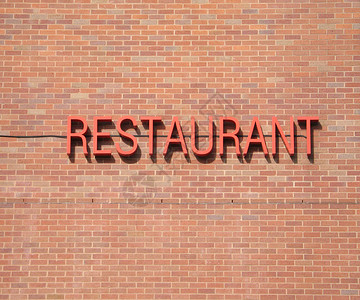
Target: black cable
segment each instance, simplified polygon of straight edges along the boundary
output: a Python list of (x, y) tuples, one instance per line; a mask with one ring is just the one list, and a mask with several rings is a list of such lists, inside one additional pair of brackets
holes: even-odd
[(67, 138), (67, 136), (57, 135), (31, 135), (27, 136), (15, 135), (0, 135), (0, 137), (13, 138), (47, 138), (51, 137), (58, 138)]

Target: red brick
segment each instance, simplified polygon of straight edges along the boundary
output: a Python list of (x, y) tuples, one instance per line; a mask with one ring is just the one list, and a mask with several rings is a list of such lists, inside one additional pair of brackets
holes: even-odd
[[(298, 3), (294, 0), (279, 4), (250, 2), (194, 0), (185, 2), (83, 1), (19, 1), (3, 0), (0, 13), (1, 135), (66, 135), (68, 115), (84, 116), (93, 131), (93, 116), (112, 116), (113, 124), (101, 124), (101, 130), (116, 136), (115, 122), (122, 116), (132, 115), (139, 124), (139, 149), (133, 157), (122, 158), (116, 153), (115, 142), (127, 147), (119, 137), (100, 141), (102, 149), (111, 149), (113, 155), (108, 158), (95, 157), (92, 150), (93, 138), (87, 139), (91, 154), (85, 158), (78, 143), (70, 157), (66, 156), (66, 141), (62, 138), (30, 138), (0, 137), (0, 299), (317, 299), (357, 299), (359, 295), (359, 174), (359, 59), (358, 42), (360, 34), (358, 19), (360, 8), (357, 1), (327, 1), (325, 11), (322, 2)], [(232, 142), (226, 144), (226, 154), (220, 158), (218, 136), (212, 153), (204, 159), (193, 155), (189, 138), (192, 114), (197, 119), (200, 134), (207, 133), (207, 116), (214, 116), (215, 132), (219, 136), (219, 117), (232, 116), (240, 121), (240, 148), (243, 153), (253, 117), (259, 117), (268, 150), (272, 150), (271, 117), (276, 116), (286, 135), (290, 133), (289, 118), (294, 117), (297, 137), (294, 156), (290, 158), (280, 137), (276, 156), (264, 156), (260, 147), (251, 146), (248, 156), (237, 156)], [(168, 158), (161, 154), (173, 116), (178, 115), (190, 155), (186, 157), (174, 146)], [(148, 154), (148, 128), (139, 120), (142, 115), (162, 116), (163, 124), (156, 127), (156, 155), (151, 159)], [(306, 155), (306, 130), (296, 117), (319, 115), (319, 123), (314, 125), (312, 155)]]

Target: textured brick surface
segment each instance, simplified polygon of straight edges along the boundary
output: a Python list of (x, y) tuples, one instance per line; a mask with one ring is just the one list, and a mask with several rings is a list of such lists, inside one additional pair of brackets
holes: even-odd
[[(360, 123), (360, 4), (359, 0), (287, 1), (240, 1), (186, 0), (182, 1), (54, 0), (0, 0), (0, 295), (0, 299), (253, 299), (360, 299), (359, 271)], [(271, 119), (275, 114), (286, 134), (290, 134), (290, 116), (295, 118), (296, 137), (295, 156), (290, 157), (282, 141), (278, 138), (277, 155), (264, 156), (261, 148), (252, 146), (247, 156), (237, 156), (232, 142), (225, 143), (225, 156), (220, 157), (218, 136), (212, 153), (205, 158), (195, 157), (190, 149), (191, 115), (196, 117), (199, 135), (208, 133), (208, 116), (213, 116), (216, 134), (219, 135), (220, 117), (228, 116), (238, 118), (240, 126), (240, 147), (243, 154), (253, 117), (259, 117), (268, 150), (272, 152)], [(67, 118), (70, 114), (86, 118), (92, 134), (94, 116), (112, 116), (113, 123), (100, 123), (101, 130), (115, 136), (100, 141), (101, 149), (112, 151), (111, 157), (94, 157), (92, 137), (88, 138), (89, 156), (85, 157), (80, 143), (75, 143), (69, 157), (66, 153)], [(128, 151), (132, 146), (117, 135), (116, 122), (125, 115), (132, 115), (138, 124), (138, 150), (133, 157), (120, 157), (116, 151), (115, 142)], [(174, 146), (165, 158), (162, 153), (173, 115), (179, 117), (189, 154), (187, 158)], [(161, 116), (164, 122), (156, 127), (155, 156), (148, 156), (148, 126), (139, 120), (142, 115)], [(312, 155), (306, 155), (306, 129), (297, 122), (298, 116), (319, 116), (320, 122), (313, 126)], [(208, 140), (202, 136), (197, 143), (206, 150)], [(14, 136), (45, 136), (49, 137), (18, 138)]]
[(359, 205), (315, 204), (258, 204), (200, 205), (152, 204), (141, 209), (127, 204), (21, 204), (8, 203), (1, 205), (0, 267), (2, 299), (53, 299), (156, 299), (358, 299), (360, 286), (359, 235)]

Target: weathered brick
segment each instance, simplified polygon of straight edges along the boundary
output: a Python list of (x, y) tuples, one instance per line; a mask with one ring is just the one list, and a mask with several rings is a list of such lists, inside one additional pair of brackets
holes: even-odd
[[(360, 144), (359, 123), (359, 1), (282, 1), (211, 1), (207, 0), (177, 1), (128, 1), (106, 0), (72, 1), (24, 1), (2, 0), (0, 19), (0, 109), (0, 299), (354, 299), (359, 297), (358, 281)], [(213, 117), (215, 143), (213, 151), (206, 157), (196, 157), (191, 150), (191, 116), (195, 117), (198, 133), (208, 136), (209, 116)], [(84, 117), (89, 126), (87, 140), (89, 155), (83, 155), (81, 140), (74, 140), (70, 155), (66, 155), (67, 118), (71, 115)], [(239, 156), (230, 138), (225, 144), (224, 156), (219, 155), (220, 117), (235, 117), (239, 122)], [(164, 158), (163, 152), (173, 115), (179, 117), (189, 155), (184, 155), (174, 144)], [(137, 135), (138, 149), (132, 157), (119, 156), (115, 146), (130, 150), (133, 143), (119, 137), (116, 125), (120, 117), (133, 115), (138, 128), (123, 123), (125, 131)], [(294, 156), (289, 155), (281, 137), (277, 137), (277, 146), (272, 143), (272, 116), (276, 116), (290, 143), (290, 117), (294, 117), (296, 137)], [(254, 115), (258, 117), (270, 155), (264, 155), (262, 147), (251, 146), (248, 155), (243, 155)], [(113, 120), (99, 123), (98, 131), (111, 134), (111, 138), (98, 138), (98, 149), (111, 150), (111, 157), (94, 156), (94, 116), (109, 116)], [(297, 121), (298, 116), (319, 116), (319, 123), (313, 125), (312, 154), (308, 156), (305, 124)], [(163, 122), (156, 125), (153, 157), (149, 157), (149, 125), (139, 117), (146, 116), (161, 116)], [(206, 150), (209, 140), (206, 136), (196, 139), (199, 148)], [(234, 128), (230, 122), (224, 130), (231, 132)], [(80, 123), (73, 126), (73, 131), (81, 131)]]

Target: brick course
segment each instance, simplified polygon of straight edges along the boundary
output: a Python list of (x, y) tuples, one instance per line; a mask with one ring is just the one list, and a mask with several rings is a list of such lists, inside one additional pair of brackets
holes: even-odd
[[(0, 216), (0, 299), (344, 299), (360, 299), (359, 241), (360, 147), (360, 49), (359, 0), (290, 1), (240, 1), (186, 0), (182, 1), (54, 0), (2, 0), (0, 4)], [(243, 153), (253, 117), (258, 117), (270, 155), (265, 156), (259, 147), (252, 146), (248, 154), (237, 156), (232, 142), (225, 143), (225, 156), (219, 156), (219, 138), (215, 138), (215, 150), (204, 158), (196, 157), (190, 149), (191, 116), (195, 117), (200, 135), (208, 133), (208, 116), (213, 116), (215, 132), (219, 136), (220, 116), (236, 117), (240, 125), (240, 149)], [(111, 116), (113, 122), (100, 123), (101, 130), (114, 136), (100, 141), (101, 149), (111, 150), (111, 157), (94, 157), (93, 138), (88, 137), (89, 157), (84, 156), (80, 142), (75, 142), (70, 157), (66, 153), (67, 118), (70, 114), (85, 117), (93, 134), (95, 116)], [(132, 115), (138, 124), (137, 132), (131, 128), (127, 131), (138, 135), (139, 149), (132, 157), (120, 157), (116, 151), (115, 143), (128, 150), (132, 145), (118, 138), (115, 123), (125, 115)], [(286, 134), (290, 134), (290, 117), (294, 117), (296, 133), (295, 155), (291, 158), (279, 137), (276, 155), (272, 156), (271, 117), (275, 115)], [(187, 158), (174, 146), (165, 158), (162, 154), (173, 116), (179, 117), (189, 154)], [(139, 120), (144, 115), (162, 117), (163, 123), (156, 127), (155, 156), (148, 156), (148, 126)], [(296, 120), (301, 116), (319, 116), (319, 123), (313, 126), (312, 155), (306, 155), (306, 128)], [(208, 140), (201, 136), (198, 143), (205, 150)], [(15, 136), (49, 136), (28, 138)], [(226, 131), (234, 130), (230, 123)]]

